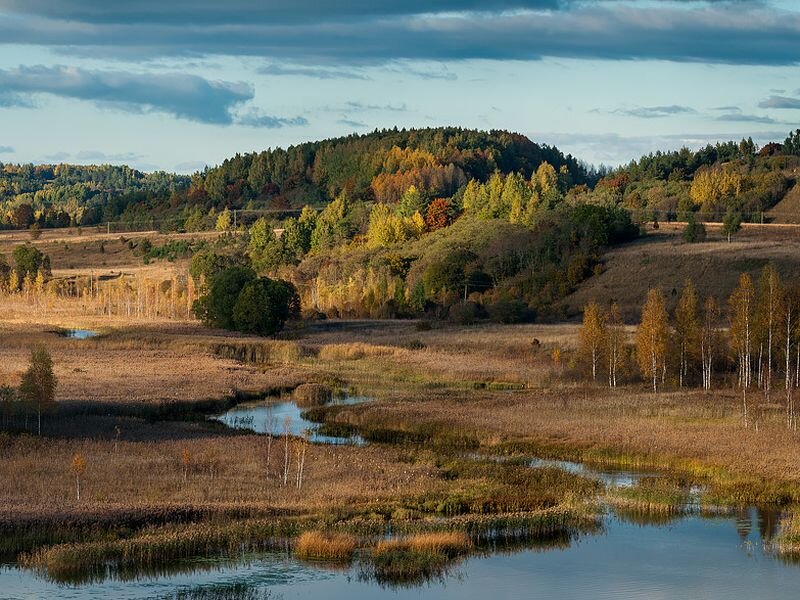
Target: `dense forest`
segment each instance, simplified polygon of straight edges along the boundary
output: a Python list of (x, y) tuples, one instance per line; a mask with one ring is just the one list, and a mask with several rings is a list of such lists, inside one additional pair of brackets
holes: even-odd
[(124, 167), (2, 165), (0, 180), (1, 225), (16, 228), (85, 225), (117, 220), (175, 231), (215, 228), (229, 234), (211, 250), (199, 250), (194, 258), (198, 287), (208, 286), (226, 268), (246, 268), (259, 277), (276, 277), (293, 284), (307, 313), (355, 317), (431, 316), (467, 322), (488, 317), (503, 322), (565, 316), (560, 300), (600, 267), (603, 248), (638, 236), (638, 222), (662, 219), (710, 220), (724, 217), (730, 221), (763, 219), (794, 189), (800, 162), (800, 129), (783, 142), (759, 148), (749, 139), (707, 146), (697, 151), (658, 152), (611, 171), (591, 168), (553, 147), (537, 144), (517, 133), (439, 128), (415, 130), (384, 130), (233, 157), (214, 168), (185, 177), (160, 173), (146, 174)]

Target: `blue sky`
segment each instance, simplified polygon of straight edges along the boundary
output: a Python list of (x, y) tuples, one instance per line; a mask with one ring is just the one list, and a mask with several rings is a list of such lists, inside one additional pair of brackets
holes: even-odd
[(456, 126), (513, 129), (593, 163), (617, 164), (656, 150), (752, 136), (757, 143), (783, 139), (800, 121), (800, 2), (757, 0), (692, 1), (688, 0), (407, 0), (166, 0), (0, 0), (0, 162), (126, 163), (145, 170), (163, 169), (187, 172), (217, 163), (233, 154), (384, 127)]

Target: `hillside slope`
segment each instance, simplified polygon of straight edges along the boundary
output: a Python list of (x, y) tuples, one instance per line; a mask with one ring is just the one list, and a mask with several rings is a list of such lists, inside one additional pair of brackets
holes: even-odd
[(717, 226), (709, 225), (708, 241), (694, 244), (686, 243), (681, 236), (684, 225), (662, 225), (659, 229), (638, 240), (613, 249), (605, 254), (603, 271), (583, 282), (576, 291), (566, 298), (569, 314), (578, 316), (586, 303), (593, 299), (604, 305), (616, 300), (626, 321), (631, 322), (638, 320), (642, 304), (649, 288), (660, 288), (665, 297), (669, 311), (673, 309), (686, 279), (692, 280), (701, 298), (713, 294), (724, 306), (741, 273), (748, 272), (756, 282), (761, 269), (771, 261), (776, 266), (784, 280), (795, 279), (800, 269), (800, 226), (748, 225), (729, 244), (721, 236)]
[(770, 222), (781, 224), (792, 223), (796, 224), (800, 223), (800, 184), (796, 183), (774, 207), (767, 212), (767, 217)]

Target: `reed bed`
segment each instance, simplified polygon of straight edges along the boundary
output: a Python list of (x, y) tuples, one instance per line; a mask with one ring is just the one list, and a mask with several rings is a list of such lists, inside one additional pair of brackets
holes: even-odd
[(307, 531), (300, 535), (294, 545), (294, 555), (299, 558), (309, 560), (340, 561), (350, 561), (356, 549), (357, 540), (354, 536), (343, 533), (327, 533), (319, 531)]

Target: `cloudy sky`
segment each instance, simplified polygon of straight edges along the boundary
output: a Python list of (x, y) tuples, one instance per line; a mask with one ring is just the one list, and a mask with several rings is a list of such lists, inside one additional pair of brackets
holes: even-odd
[(428, 0), (31, 0), (0, 0), (0, 162), (122, 162), (147, 170), (162, 169), (188, 172), (216, 163), (233, 154), (384, 127), (419, 127), (445, 125), (515, 130), (596, 164), (617, 164), (654, 150), (752, 136), (757, 143), (783, 139), (789, 130), (800, 127), (800, 2), (785, 0)]

